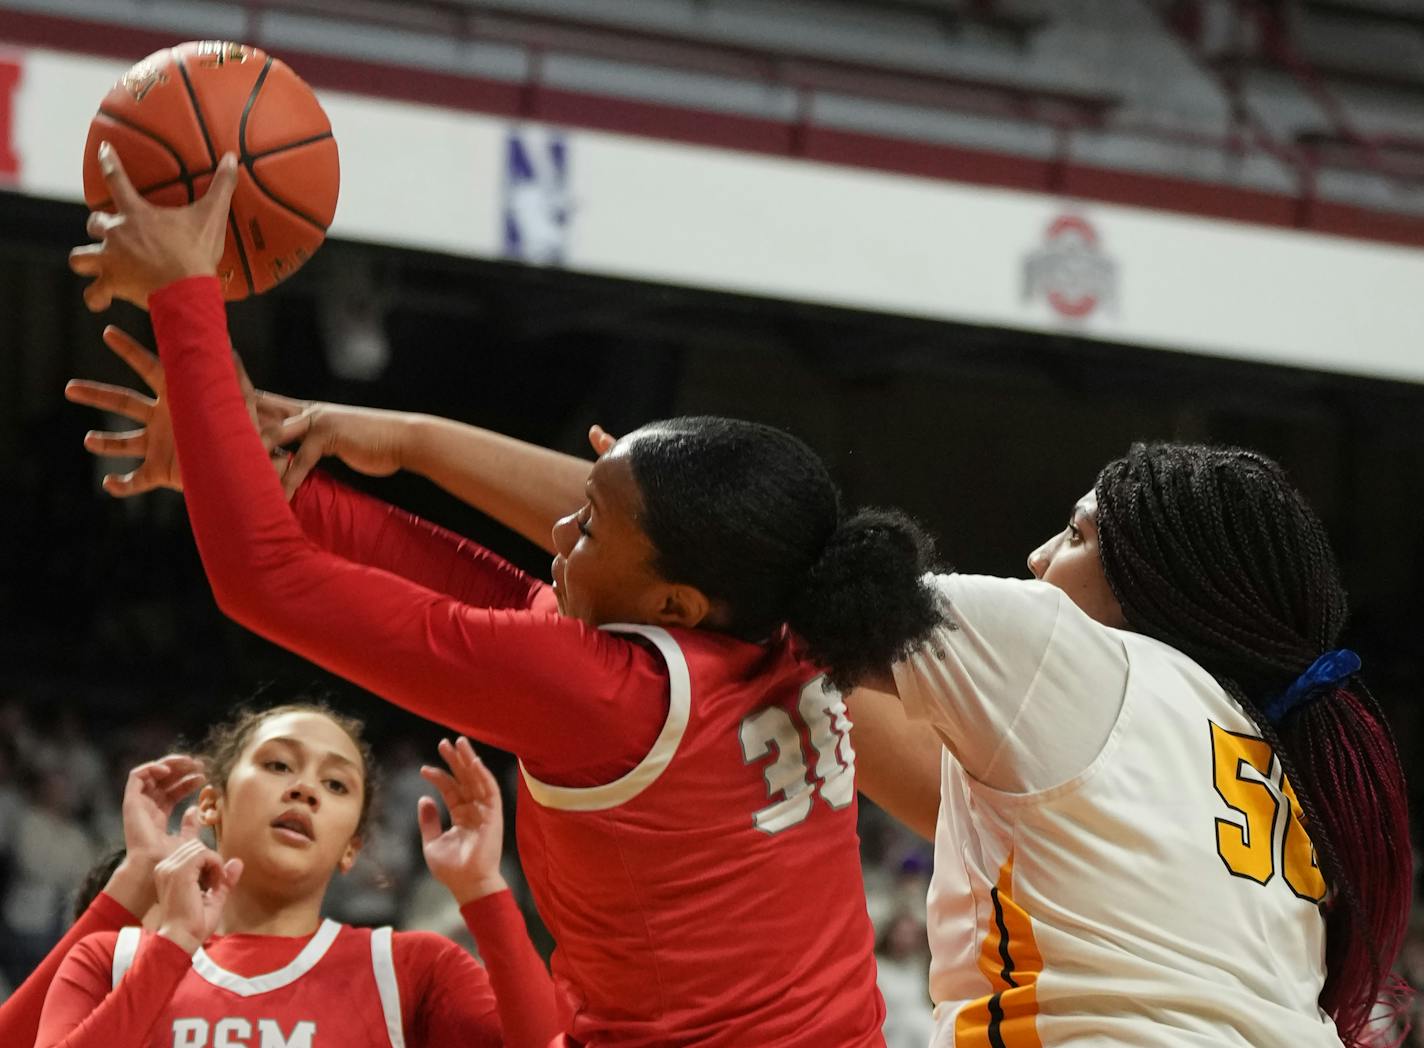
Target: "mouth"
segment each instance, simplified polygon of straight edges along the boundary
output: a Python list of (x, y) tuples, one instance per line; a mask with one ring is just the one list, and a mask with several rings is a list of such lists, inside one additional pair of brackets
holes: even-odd
[(272, 821), (270, 825), (276, 832), (279, 837), (291, 843), (307, 844), (314, 842), (314, 831), (310, 816), (305, 812), (295, 809), (290, 809)]

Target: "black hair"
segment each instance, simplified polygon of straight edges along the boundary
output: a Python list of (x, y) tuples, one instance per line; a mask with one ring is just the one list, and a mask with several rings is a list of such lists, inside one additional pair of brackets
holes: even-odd
[(76, 891), (73, 913), (73, 920), (78, 920), (102, 891), (126, 856), (126, 851), (121, 848), (106, 854), (89, 869)]
[(1404, 779), (1387, 719), (1357, 674), (1321, 697), (1298, 705), (1275, 725), (1261, 711), (1326, 652), (1337, 646), (1349, 608), (1326, 530), (1277, 463), (1239, 448), (1176, 444), (1134, 444), (1124, 457), (1106, 465), (1096, 481), (1098, 542), (1105, 574), (1131, 628), (1181, 650), (1214, 676), (1268, 739), (1301, 804), (1302, 816), (1333, 898), (1327, 909), (1326, 983), (1320, 999), (1347, 1046), (1371, 1044), (1370, 1017), (1387, 984), (1408, 921), (1412, 873)]
[(933, 540), (912, 520), (898, 511), (864, 509), (848, 515), (842, 511), (840, 494), (823, 463), (805, 443), (782, 429), (713, 415), (662, 420), (639, 429), (629, 444), (631, 466), (642, 500), (640, 523), (656, 551), (654, 567), (665, 580), (694, 586), (726, 608), (725, 631), (748, 641), (763, 641), (785, 623), (803, 640), (808, 656), (826, 668), (829, 683), (844, 690), (872, 673), (882, 672), (927, 637), (943, 616), (933, 590), (924, 577), (934, 566)]

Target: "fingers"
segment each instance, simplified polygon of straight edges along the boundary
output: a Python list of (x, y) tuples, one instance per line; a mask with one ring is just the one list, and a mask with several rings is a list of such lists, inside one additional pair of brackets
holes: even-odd
[(143, 494), (156, 488), (157, 483), (141, 474), (138, 469), (124, 474), (109, 474), (104, 477), (101, 486), (106, 493), (115, 498), (125, 498)]
[(104, 312), (112, 305), (113, 297), (112, 286), (106, 278), (101, 277), (85, 287), (82, 294), (83, 300), (87, 308), (92, 312)]
[(117, 152), (109, 142), (105, 141), (100, 144), (98, 151), (99, 166), (110, 191), (110, 196), (120, 212), (127, 213), (145, 209), (151, 206), (135, 190), (125, 171)]
[(96, 277), (101, 274), (103, 261), (103, 244), (90, 244), (77, 247), (72, 249), (69, 255), (69, 267), (77, 276)]
[(157, 390), (161, 388), (164, 372), (158, 356), (116, 325), (106, 325), (102, 336), (105, 343), (116, 355), (120, 357), (150, 389)]
[[(123, 222), (123, 216), (101, 211), (95, 211), (90, 213), (86, 221), (86, 232), (93, 240), (102, 241), (108, 233)], [(102, 244), (93, 246), (102, 248)]]
[(147, 430), (142, 429), (123, 433), (91, 431), (85, 435), (84, 446), (87, 451), (98, 456), (112, 457), (143, 458), (147, 453)]
[(175, 780), (163, 787), (161, 798), (162, 806), (167, 812), (171, 812), (178, 802), (200, 788), (206, 781), (205, 775), (199, 771), (188, 774)]
[(260, 412), (285, 419), (297, 416), (308, 410), (312, 405), (308, 402), (295, 399), (261, 390), (254, 390)]
[(177, 836), (180, 842), (185, 842), (197, 839), (202, 827), (201, 810), (195, 805), (191, 805), (183, 811)]
[(230, 210), (232, 197), (238, 182), (238, 162), (235, 154), (227, 153), (220, 160), (213, 179), (207, 192), (200, 203), (210, 217), (220, 225), (225, 224)]
[[(315, 421), (317, 413), (313, 408), (307, 408), (294, 415), (286, 415), (273, 427), (279, 443), (284, 445), (303, 441), (310, 431)], [(278, 399), (269, 394), (258, 393), (259, 406), (268, 401)], [(266, 410), (265, 406), (260, 406), (259, 410)]]
[(244, 861), (239, 858), (233, 858), (226, 861), (223, 867), (223, 879), (226, 890), (230, 891), (239, 881), (244, 869)]
[(186, 873), (191, 873), (195, 879), (204, 861), (204, 853), (211, 850), (195, 836), (185, 840), (166, 858), (159, 863), (155, 869), (155, 877), (160, 883), (182, 877)]
[(478, 756), (469, 740), (461, 736), (450, 750), (455, 759), (452, 765), (456, 778), (475, 802), (482, 804), (499, 804), (498, 782)]
[(595, 453), (600, 456), (608, 451), (618, 439), (606, 432), (601, 426), (594, 424), (589, 431), (589, 442)]
[(419, 798), (417, 812), (418, 823), (423, 844), (430, 844), (442, 835), (443, 829), (438, 807), (433, 798), (426, 796)]
[(282, 486), (289, 501), (306, 478), (321, 460), (323, 453), (320, 442), (316, 440), (309, 440), (302, 443), (291, 459), (282, 477)]
[(72, 402), (123, 416), (137, 422), (146, 423), (151, 416), (157, 401), (134, 390), (119, 386), (90, 380), (75, 379), (68, 382), (65, 387), (65, 398)]
[(459, 783), (446, 771), (429, 766), (422, 766), (420, 770), (422, 777), (438, 791), (447, 808), (454, 808), (466, 803), (467, 799), (462, 790)]

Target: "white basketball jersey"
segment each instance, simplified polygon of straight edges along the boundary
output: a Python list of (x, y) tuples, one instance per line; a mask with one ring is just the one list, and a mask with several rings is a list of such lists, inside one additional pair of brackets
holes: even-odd
[(1044, 1048), (1133, 1045), (1142, 1048), (1237, 1045), (1255, 1048), (1339, 1048), (1339, 1037), (1317, 1002), (1324, 980), (1323, 884), (1289, 784), (1250, 720), (1209, 674), (1166, 644), (1095, 624), (1056, 589), (1041, 583), (952, 575), (936, 580), (949, 602), (949, 621), (922, 650), (894, 670), (909, 715), (930, 720), (946, 743), (929, 915), (937, 1048)]

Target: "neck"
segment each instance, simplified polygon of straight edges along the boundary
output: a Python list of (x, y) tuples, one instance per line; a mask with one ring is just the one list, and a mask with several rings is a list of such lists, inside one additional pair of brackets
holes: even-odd
[(247, 934), (297, 937), (313, 934), (321, 923), (321, 908), (324, 892), (312, 893), (296, 898), (274, 896), (259, 889), (256, 885), (246, 886), (240, 883), (233, 891), (226, 904), (217, 931), (218, 935)]

